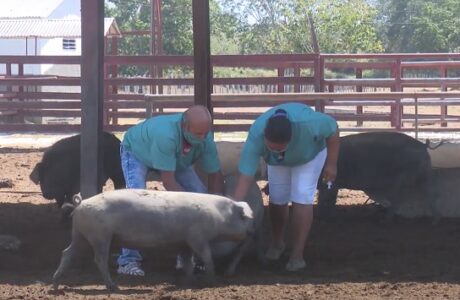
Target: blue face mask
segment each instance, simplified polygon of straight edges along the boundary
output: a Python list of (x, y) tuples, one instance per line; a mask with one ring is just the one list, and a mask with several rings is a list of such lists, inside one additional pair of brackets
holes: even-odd
[(272, 149), (267, 146), (267, 149), (275, 154), (281, 154), (287, 151), (288, 146), (287, 146), (281, 150), (276, 150)]
[(197, 146), (203, 143), (205, 138), (201, 139), (197, 137), (192, 133), (188, 131), (184, 130), (183, 135), (184, 135), (184, 139), (191, 145), (193, 146)]

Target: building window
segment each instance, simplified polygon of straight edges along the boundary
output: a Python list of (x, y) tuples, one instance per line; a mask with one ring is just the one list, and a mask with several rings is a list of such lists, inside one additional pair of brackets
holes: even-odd
[(63, 49), (66, 50), (66, 49), (75, 50), (76, 48), (76, 40), (74, 39), (63, 39)]

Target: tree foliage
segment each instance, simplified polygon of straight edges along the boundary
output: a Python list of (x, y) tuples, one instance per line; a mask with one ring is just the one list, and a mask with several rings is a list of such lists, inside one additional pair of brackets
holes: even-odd
[[(106, 15), (115, 18), (121, 31), (130, 31), (149, 30), (150, 26), (150, 5), (148, 0), (131, 0), (127, 1), (123, 0), (108, 0), (109, 4), (105, 7)], [(119, 54), (124, 55), (146, 55), (150, 53), (150, 40), (148, 35), (134, 36), (126, 35), (118, 42)], [(121, 66), (120, 73), (128, 75), (146, 75), (149, 71), (147, 67), (137, 66)]]
[[(189, 55), (193, 54), (193, 35), (192, 12), (192, 0), (163, 0), (161, 3), (163, 47), (163, 53), (171, 55)], [(150, 30), (151, 8), (150, 0), (108, 0), (107, 13), (110, 16), (115, 17), (119, 26), (122, 31), (145, 30)], [(210, 19), (212, 40), (216, 39), (215, 48), (220, 52), (224, 51), (222, 43), (235, 47), (240, 29), (240, 25), (237, 19), (230, 14), (223, 12), (221, 8), (216, 2), (211, 0), (210, 3)], [(144, 35), (146, 36), (124, 37), (121, 47), (121, 54), (141, 55), (150, 53), (150, 35)]]
[(321, 52), (332, 53), (360, 53), (379, 52), (383, 51), (383, 47), (377, 35), (374, 22), (377, 11), (364, 0), (345, 0), (341, 1), (327, 0), (323, 0), (315, 2), (315, 13), (313, 15), (317, 29)]
[[(311, 33), (307, 16), (312, 16), (321, 53), (331, 53), (410, 52), (445, 52), (460, 51), (460, 19), (456, 15), (460, 10), (460, 0), (276, 0), (210, 0), (211, 50), (212, 54), (312, 53)], [(162, 0), (162, 12), (163, 50), (164, 54), (191, 55), (193, 51), (192, 0)], [(115, 17), (122, 30), (150, 30), (150, 0), (106, 0), (109, 4), (107, 9), (108, 15)], [(120, 49), (121, 54), (138, 55), (148, 54), (150, 50), (149, 35), (139, 37), (125, 36), (121, 42)]]
[(311, 34), (307, 15), (311, 15), (316, 25), (315, 29), (318, 37), (321, 52), (346, 52), (350, 53), (363, 52), (381, 52), (383, 48), (377, 36), (374, 24), (376, 9), (371, 6), (364, 0), (345, 0), (339, 1), (327, 0), (235, 0), (222, 2), (241, 22), (246, 22), (246, 30), (242, 33), (241, 48), (241, 53), (305, 53), (312, 52)]
[(458, 14), (460, 11), (460, 1), (456, 0), (409, 0), (405, 1), (393, 0), (379, 0), (377, 6), (379, 12), (378, 17), (378, 26), (379, 32), (384, 42), (386, 51), (391, 52), (449, 52), (460, 51), (460, 21)]

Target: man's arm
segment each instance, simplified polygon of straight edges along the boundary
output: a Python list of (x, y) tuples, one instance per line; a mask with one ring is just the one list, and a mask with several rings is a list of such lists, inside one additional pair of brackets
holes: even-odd
[(239, 176), (236, 187), (234, 192), (233, 199), (237, 201), (242, 201), (245, 199), (248, 192), (249, 188), (252, 183), (253, 179), (253, 176), (243, 175), (245, 174), (240, 173)]
[(337, 132), (326, 139), (327, 147), (327, 156), (323, 172), (323, 180), (327, 182), (328, 181), (335, 181), (337, 174), (337, 164), (339, 152), (340, 143), (339, 133), (337, 129)]
[(236, 187), (233, 196), (234, 200), (239, 201), (243, 201), (246, 197), (250, 187), (254, 179), (254, 176), (257, 170), (260, 166), (260, 157), (262, 152), (263, 142), (263, 138), (255, 138), (251, 131), (250, 131), (247, 139), (240, 154), (239, 168), (239, 175)]
[(220, 171), (214, 173), (210, 173), (208, 176), (208, 192), (214, 194), (223, 195), (224, 189), (224, 179), (221, 171), (219, 170)]
[(164, 186), (167, 191), (184, 191), (184, 190), (180, 184), (176, 181), (175, 176), (175, 172), (173, 171), (160, 171), (160, 174), (161, 180)]

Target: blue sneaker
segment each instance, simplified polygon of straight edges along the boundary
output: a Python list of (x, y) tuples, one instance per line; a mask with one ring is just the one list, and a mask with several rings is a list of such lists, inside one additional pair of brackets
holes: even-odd
[(131, 262), (121, 266), (119, 266), (117, 272), (117, 273), (122, 275), (137, 276), (143, 276), (145, 275), (144, 271), (140, 268), (140, 265), (136, 262)]

